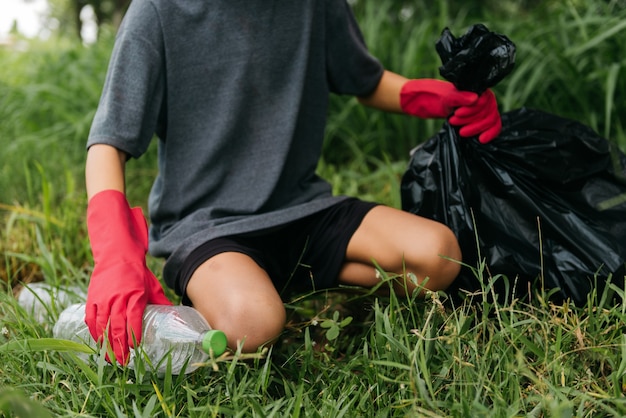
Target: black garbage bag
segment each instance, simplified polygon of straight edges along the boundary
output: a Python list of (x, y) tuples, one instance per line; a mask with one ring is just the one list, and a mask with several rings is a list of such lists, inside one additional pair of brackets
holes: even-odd
[[(540, 111), (524, 108), (502, 114), (503, 129), (499, 137), (487, 144), (480, 144), (477, 138), (461, 138), (457, 129), (446, 123), (438, 134), (414, 150), (401, 186), (402, 205), (404, 210), (442, 222), (455, 232), (461, 247), (465, 266), (449, 291), (451, 296), (480, 290), (483, 286), (470, 267), (475, 267), (484, 259), (489, 275), (505, 275), (509, 281), (496, 280), (494, 286), (500, 300), (513, 296), (525, 300), (534, 285), (543, 285), (547, 291), (553, 288), (552, 298), (559, 301), (570, 300), (579, 305), (586, 303), (588, 295), (595, 287), (600, 295), (608, 278), (612, 276), (614, 283), (624, 285), (626, 269), (626, 157), (608, 141), (578, 122)], [(483, 80), (473, 83), (481, 89), (492, 86), (492, 81)], [(473, 74), (489, 74), (490, 80), (500, 79), (488, 71), (474, 71)]]
[(444, 29), (441, 36), (436, 45), (437, 52), (442, 62), (440, 73), (444, 78), (453, 83), (460, 90), (470, 91), (480, 93), (495, 85), (509, 74), (514, 69), (516, 48), (513, 42), (506, 36), (489, 31), (483, 24), (473, 25), (462, 37), (455, 38), (448, 28)]

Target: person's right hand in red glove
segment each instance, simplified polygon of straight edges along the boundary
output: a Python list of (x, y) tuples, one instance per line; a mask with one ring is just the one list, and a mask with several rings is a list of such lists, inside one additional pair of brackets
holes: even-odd
[[(148, 234), (146, 222), (140, 208), (130, 208), (124, 194), (116, 189), (101, 190), (90, 198), (87, 211), (87, 226), (94, 259), (94, 268), (88, 289), (85, 321), (94, 340), (102, 343), (107, 339), (118, 362), (123, 365), (127, 363), (129, 356), (129, 348), (141, 343), (143, 314), (147, 304), (171, 305), (157, 279), (147, 267), (145, 259), (148, 245)], [(98, 183), (91, 178), (91, 183)], [(96, 168), (95, 162), (91, 168)], [(88, 169), (88, 173), (95, 171)]]

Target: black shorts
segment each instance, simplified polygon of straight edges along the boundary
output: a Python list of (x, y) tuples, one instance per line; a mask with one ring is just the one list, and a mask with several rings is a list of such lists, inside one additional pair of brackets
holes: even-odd
[(344, 262), (348, 243), (367, 213), (378, 204), (349, 198), (319, 212), (298, 220), (270, 230), (218, 238), (211, 240), (192, 251), (183, 264), (179, 278), (178, 288), (183, 290), (183, 304), (191, 304), (185, 292), (187, 285), (195, 270), (209, 258), (224, 252), (238, 252), (248, 255), (263, 269), (267, 272), (277, 290), (282, 296), (290, 292), (302, 292), (333, 287), (337, 285), (338, 276)]

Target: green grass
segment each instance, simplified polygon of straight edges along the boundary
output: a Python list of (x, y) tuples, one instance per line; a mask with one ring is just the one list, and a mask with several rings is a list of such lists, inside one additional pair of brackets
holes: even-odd
[[(390, 0), (379, 2), (358, 1), (356, 7), (365, 38), (370, 49), (386, 67), (409, 77), (440, 77), (438, 71), (440, 63), (434, 47), (444, 27), (449, 27), (454, 35), (461, 36), (473, 23), (485, 23), (490, 30), (507, 35), (517, 46), (516, 70), (494, 88), (502, 112), (528, 106), (581, 121), (626, 150), (626, 137), (621, 115), (626, 114), (626, 102), (619, 98), (619, 92), (626, 92), (626, 58), (623, 53), (623, 39), (626, 34), (626, 5), (613, 1), (570, 1), (566, 2), (542, 1), (527, 10), (519, 9), (520, 2), (488, 1), (489, 6), (478, 7), (474, 2), (430, 2), (424, 1), (406, 2), (405, 7), (398, 7), (396, 2)], [(376, 156), (386, 153), (392, 160), (405, 159), (408, 151), (434, 134), (441, 125), (440, 121), (423, 121), (360, 108), (354, 99), (336, 97), (331, 101), (332, 117), (329, 124), (326, 158), (335, 163), (344, 164), (351, 161), (355, 148)]]
[[(8, 290), (0, 295), (1, 316), (0, 355), (4, 365), (0, 374), (0, 407), (9, 412), (24, 399), (49, 411), (52, 416), (320, 416), (569, 416), (622, 416), (626, 411), (624, 392), (626, 381), (626, 343), (623, 331), (625, 315), (623, 291), (617, 289), (618, 307), (606, 306), (598, 296), (586, 309), (546, 304), (540, 291), (529, 305), (514, 301), (505, 307), (488, 303), (488, 286), (470, 302), (452, 307), (443, 294), (431, 294), (424, 300), (409, 300), (356, 291), (328, 292), (310, 295), (289, 305), (290, 322), (279, 343), (269, 351), (249, 357), (234, 352), (210, 362), (191, 375), (155, 377), (144, 363), (131, 370), (108, 366), (102, 357), (86, 365), (57, 340), (48, 340), (50, 324), (38, 324), (21, 310)], [(387, 277), (383, 289), (393, 277)]]
[[(90, 48), (64, 39), (31, 43), (28, 53), (0, 50), (0, 217), (3, 221), (0, 231), (0, 416), (215, 417), (219, 416), (370, 417), (404, 416), (505, 417), (625, 416), (626, 412), (626, 307), (620, 277), (605, 295), (591, 295), (587, 306), (552, 305), (539, 288), (527, 304), (514, 300), (500, 306), (491, 302), (489, 286), (456, 306), (445, 294), (430, 294), (425, 300), (405, 299), (351, 288), (306, 295), (288, 303), (289, 323), (279, 342), (271, 350), (255, 355), (230, 354), (211, 362), (190, 375), (155, 377), (140, 360), (133, 370), (107, 366), (103, 356), (84, 364), (66, 343), (51, 340), (51, 327), (59, 312), (52, 312), (46, 323), (39, 324), (19, 307), (14, 296), (22, 282), (45, 280), (55, 286), (75, 284), (86, 288), (92, 262), (84, 223), (85, 197), (83, 178), (85, 140), (101, 88), (113, 38), (109, 32)], [(511, 37), (519, 47), (516, 71), (494, 88), (503, 112), (526, 105), (582, 121), (625, 150), (626, 137), (621, 116), (626, 114), (626, 104), (619, 94), (626, 91), (626, 61), (621, 40), (626, 32), (626, 10), (620, 1), (517, 2), (487, 1), (478, 9), (460, 1), (434, 2), (359, 1), (354, 6), (369, 46), (387, 67), (411, 77), (436, 77), (439, 63), (433, 45), (445, 25), (458, 35), (476, 21)], [(354, 98), (333, 98), (320, 174), (331, 181), (334, 191), (400, 207), (399, 184), (411, 148), (429, 138), (441, 125), (441, 121), (423, 121), (398, 115), (387, 115), (358, 106)], [(129, 197), (133, 204), (143, 205), (156, 170), (155, 148), (143, 158), (128, 165)], [(487, 276), (485, 266), (476, 266), (476, 276), (486, 283), (506, 278)], [(158, 272), (162, 261), (149, 258), (150, 266)], [(380, 289), (385, 289), (393, 278), (387, 276)]]

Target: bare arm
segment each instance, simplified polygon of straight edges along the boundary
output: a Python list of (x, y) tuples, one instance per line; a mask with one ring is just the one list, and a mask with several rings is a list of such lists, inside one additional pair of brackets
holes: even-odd
[(408, 79), (395, 73), (385, 70), (377, 87), (371, 95), (366, 97), (359, 97), (358, 100), (363, 105), (385, 111), (398, 113), (402, 112), (400, 105), (400, 92), (402, 87), (408, 80)]
[(90, 199), (96, 194), (104, 190), (113, 189), (124, 193), (125, 189), (125, 183), (124, 170), (127, 157), (125, 153), (111, 146), (102, 144), (97, 144), (90, 147), (88, 151), (85, 170), (88, 199)]

